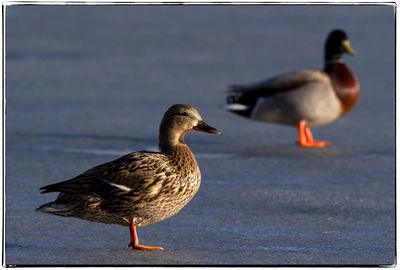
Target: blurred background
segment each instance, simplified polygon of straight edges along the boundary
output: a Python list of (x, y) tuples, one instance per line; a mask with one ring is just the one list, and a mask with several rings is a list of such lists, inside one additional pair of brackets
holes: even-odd
[[(66, 264), (114, 264), (121, 265), (176, 264), (217, 264), (286, 265), (299, 264), (362, 265), (393, 264), (395, 259), (395, 178), (394, 174), (395, 20), (394, 5), (96, 5), (78, 6), (11, 5), (6, 7), (6, 224), (5, 233), (6, 265)], [(164, 246), (165, 252), (138, 252), (127, 249), (129, 234), (126, 228), (52, 216), (34, 212), (36, 207), (55, 198), (55, 194), (39, 195), (38, 187), (71, 178), (91, 167), (132, 151), (157, 149), (159, 124), (165, 109), (176, 103), (189, 103), (197, 107), (206, 122), (224, 132), (220, 137), (203, 134), (188, 134), (186, 141), (195, 154), (202, 170), (202, 185), (198, 194), (187, 207), (171, 219), (139, 230), (139, 237), (144, 244)], [(345, 57), (346, 62), (361, 81), (361, 97), (355, 108), (345, 117), (328, 125), (312, 129), (316, 138), (332, 141), (333, 145), (325, 149), (301, 149), (296, 146), (296, 130), (291, 127), (255, 122), (224, 111), (226, 87), (231, 84), (253, 82), (300, 68), (323, 68), (323, 47), (328, 33), (337, 27), (346, 31), (358, 55)]]

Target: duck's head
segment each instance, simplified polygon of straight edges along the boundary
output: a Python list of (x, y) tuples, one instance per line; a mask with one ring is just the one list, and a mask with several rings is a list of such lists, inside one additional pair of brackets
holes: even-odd
[(342, 30), (333, 30), (328, 36), (328, 37), (325, 44), (325, 63), (340, 61), (342, 57), (342, 55), (346, 53), (349, 54), (353, 55), (357, 52), (351, 47), (350, 42), (348, 38), (346, 33)]
[(205, 123), (197, 110), (193, 106), (185, 104), (177, 104), (170, 107), (165, 113), (162, 120), (160, 127), (160, 134), (159, 132), (160, 140), (160, 146), (171, 146), (175, 145), (179, 143), (184, 143), (184, 136), (186, 132), (191, 131), (201, 131), (213, 134), (221, 135), (223, 133), (217, 129), (212, 127)]

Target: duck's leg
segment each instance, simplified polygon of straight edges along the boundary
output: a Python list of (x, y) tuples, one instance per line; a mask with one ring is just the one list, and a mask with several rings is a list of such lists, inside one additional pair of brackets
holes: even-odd
[(132, 247), (130, 248), (140, 250), (154, 251), (158, 251), (163, 250), (163, 248), (158, 246), (149, 246), (141, 245), (139, 242), (138, 236), (137, 235), (136, 226), (134, 223), (130, 223), (129, 227), (131, 240), (128, 246), (128, 247)]
[(298, 130), (298, 144), (302, 147), (317, 147), (322, 148), (327, 146), (331, 144), (327, 141), (318, 141), (313, 139), (313, 136), (311, 131), (309, 127), (304, 120), (303, 120), (299, 122), (297, 126)]

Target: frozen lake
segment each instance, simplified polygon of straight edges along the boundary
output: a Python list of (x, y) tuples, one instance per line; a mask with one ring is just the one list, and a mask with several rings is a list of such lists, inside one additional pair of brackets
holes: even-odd
[[(151, 265), (155, 264), (214, 265), (244, 264), (249, 265), (362, 265), (393, 264), (395, 259), (394, 92), (394, 10), (392, 6), (269, 6), (181, 6), (8, 6), (6, 10), (6, 214), (5, 242), (7, 265)], [(55, 194), (39, 195), (38, 187), (71, 178), (93, 166), (116, 158), (126, 152), (157, 148), (158, 128), (162, 115), (169, 106), (176, 103), (188, 103), (196, 106), (207, 123), (223, 131), (224, 136), (189, 133), (186, 140), (196, 155), (202, 171), (202, 185), (198, 194), (179, 214), (163, 222), (137, 230), (143, 244), (164, 246), (164, 252), (133, 251), (128, 248), (129, 232), (122, 226), (93, 223), (34, 212), (36, 207), (55, 198)], [(361, 97), (355, 109), (339, 121), (312, 130), (316, 138), (332, 141), (332, 147), (324, 149), (300, 149), (294, 144), (297, 132), (294, 128), (250, 121), (223, 110), (227, 84), (253, 82), (294, 69), (322, 67), (323, 45), (327, 34), (334, 28), (345, 29), (358, 55), (344, 58), (360, 80), (362, 89)]]

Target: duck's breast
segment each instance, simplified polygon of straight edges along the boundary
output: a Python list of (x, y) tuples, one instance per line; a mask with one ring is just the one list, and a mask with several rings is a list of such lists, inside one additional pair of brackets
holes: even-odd
[(196, 168), (193, 168), (189, 171), (179, 173), (166, 185), (161, 193), (165, 195), (165, 205), (164, 209), (168, 209), (165, 213), (165, 218), (172, 216), (179, 212), (182, 208), (188, 204), (198, 191), (201, 183), (201, 176), (200, 171), (196, 163)]
[(340, 101), (335, 93), (327, 75), (325, 79), (312, 81), (297, 87), (297, 88), (270, 96), (260, 97), (257, 101), (251, 116), (254, 120), (281, 123), (281, 124), (296, 125), (299, 121), (304, 120), (311, 126), (321, 125), (335, 120), (340, 116), (342, 109)]
[(146, 204), (136, 205), (134, 212), (135, 212), (134, 217), (135, 221), (138, 226), (146, 226), (163, 220), (173, 216), (179, 212), (183, 207), (187, 205), (197, 192), (201, 183), (200, 175), (195, 174), (192, 176), (185, 176), (183, 180), (183, 176), (178, 174), (167, 179), (163, 183), (163, 185), (157, 194), (150, 200)]
[(334, 90), (335, 90), (336, 94), (340, 100), (342, 105), (342, 115), (346, 113), (351, 110), (358, 100), (360, 92), (360, 88), (359, 81), (349, 68), (347, 67), (345, 63), (335, 63), (333, 64), (328, 64), (325, 68), (331, 78)]
[(197, 192), (200, 186), (201, 180), (200, 170), (193, 155), (186, 145), (182, 145), (176, 152), (171, 159), (171, 161), (157, 176), (160, 185), (156, 186), (154, 184), (149, 186), (147, 194), (149, 194), (146, 203), (138, 204), (134, 205), (134, 217), (138, 226), (146, 226), (159, 221), (163, 220), (172, 216), (179, 212), (185, 205), (187, 205)]

